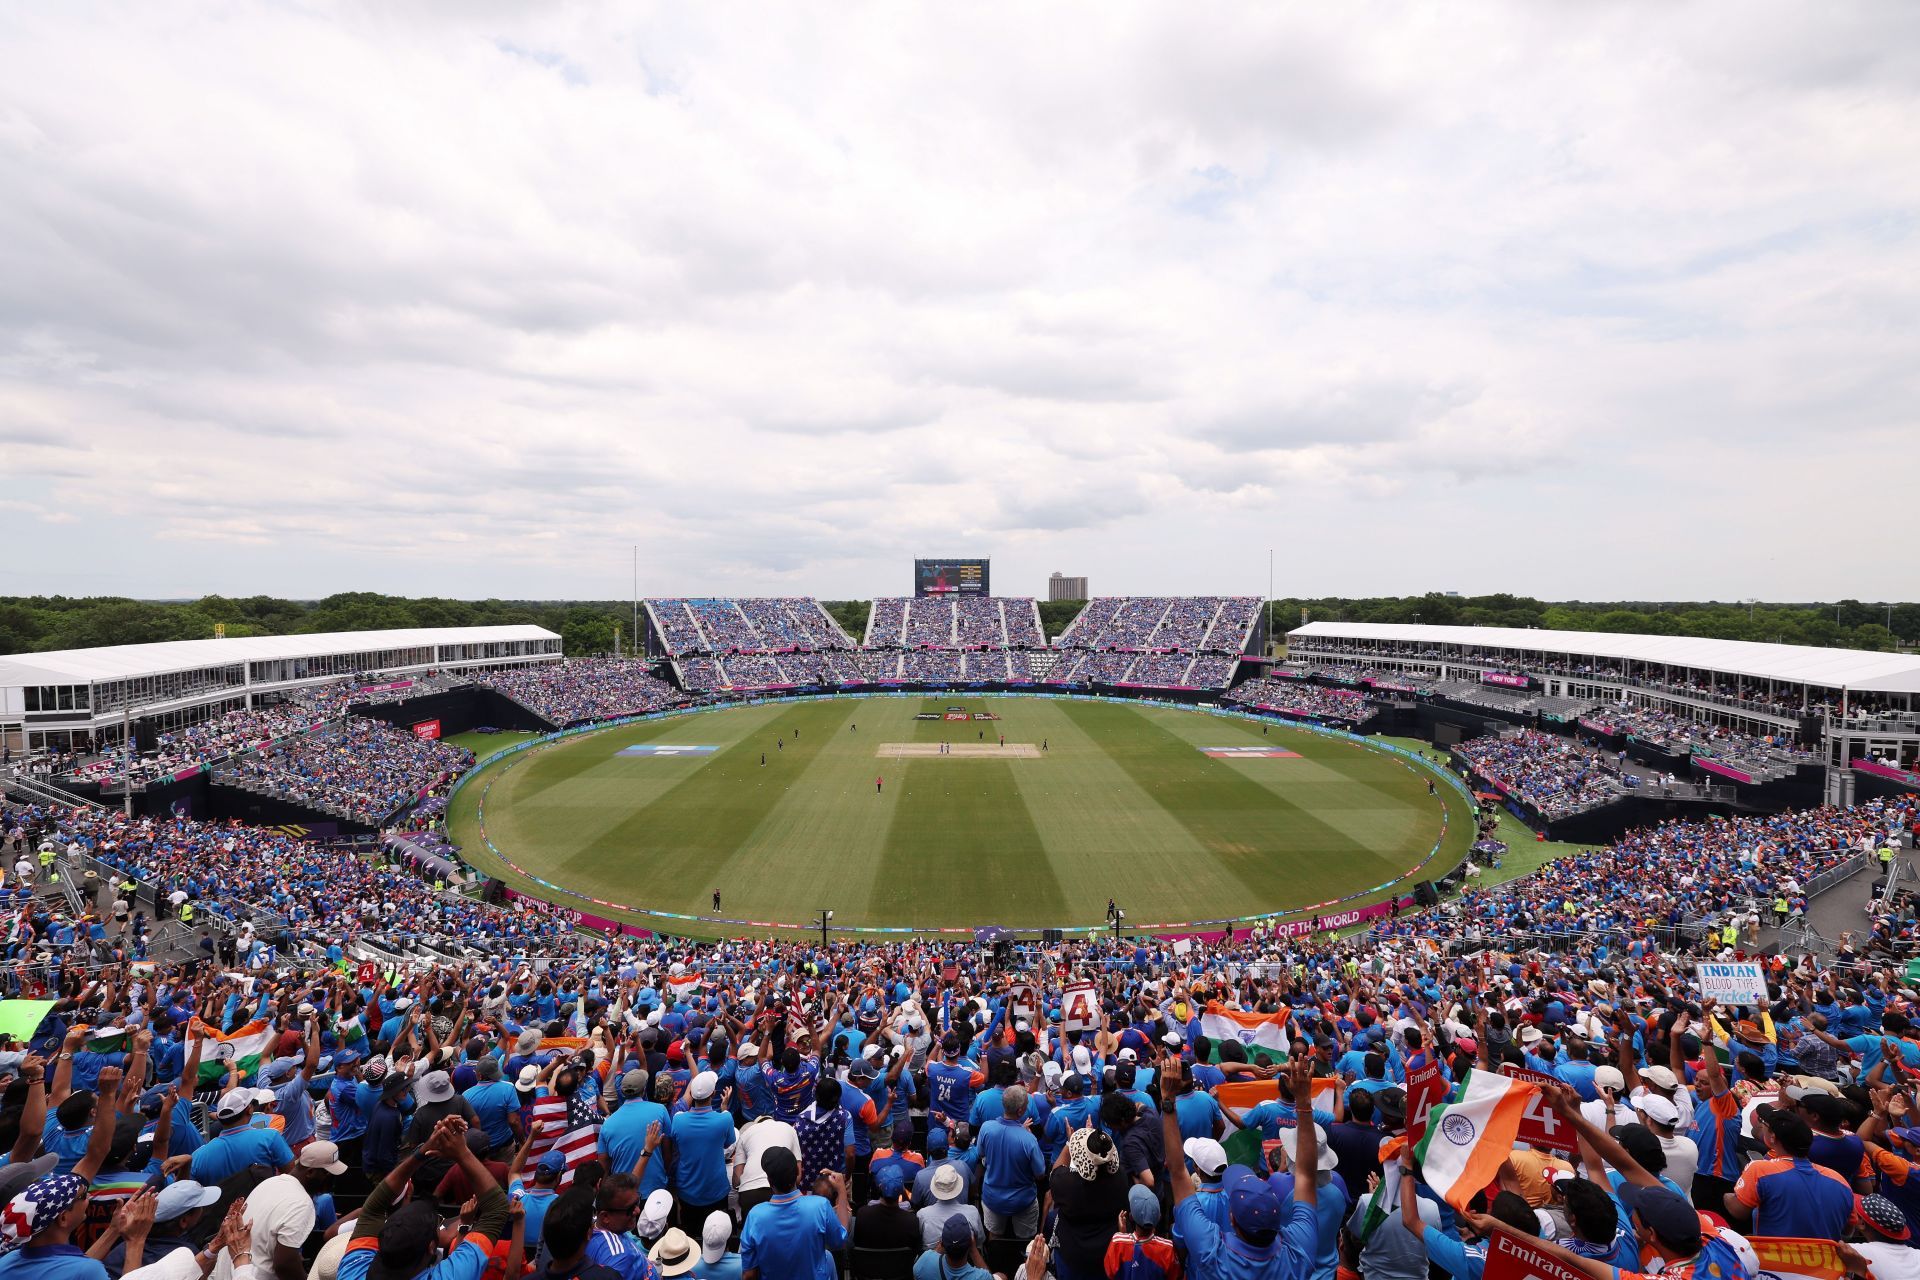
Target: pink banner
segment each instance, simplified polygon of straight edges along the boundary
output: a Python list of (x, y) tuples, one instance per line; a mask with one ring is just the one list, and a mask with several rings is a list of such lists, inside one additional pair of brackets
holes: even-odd
[(1692, 757), (1694, 763), (1704, 771), (1729, 778), (1741, 783), (1752, 784), (1756, 781), (1750, 774), (1710, 759), (1696, 755)]
[(1483, 672), (1481, 679), (1483, 683), (1500, 686), (1525, 689), (1531, 685), (1527, 677), (1498, 672)]
[(1857, 771), (1881, 777), (1912, 787), (1920, 788), (1920, 774), (1904, 771), (1881, 762), (1863, 758), (1854, 758), (1850, 767)]
[[(1356, 924), (1369, 923), (1387, 916), (1395, 900), (1390, 900), (1359, 908), (1323, 914), (1318, 917), (1321, 930), (1339, 930)], [(1270, 927), (1277, 936), (1290, 937), (1307, 935), (1313, 931), (1315, 918), (1311, 916), (1301, 919), (1276, 922)], [(1208, 942), (1218, 942), (1228, 939), (1227, 931), (1157, 932), (1154, 937), (1165, 940), (1192, 938)], [(1397, 898), (1398, 904), (1404, 908), (1413, 905), (1414, 899), (1408, 895)], [(1238, 929), (1233, 932), (1233, 937), (1239, 939), (1251, 936), (1251, 929)]]

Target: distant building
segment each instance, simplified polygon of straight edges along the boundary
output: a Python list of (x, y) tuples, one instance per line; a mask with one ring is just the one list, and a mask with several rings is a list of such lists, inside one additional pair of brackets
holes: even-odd
[(1079, 600), (1089, 599), (1087, 576), (1069, 577), (1055, 570), (1050, 576), (1048, 583), (1048, 601)]

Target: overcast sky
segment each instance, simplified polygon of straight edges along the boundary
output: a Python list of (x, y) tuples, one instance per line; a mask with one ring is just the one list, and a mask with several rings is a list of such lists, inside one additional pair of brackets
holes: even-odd
[(906, 594), (913, 555), (991, 555), (999, 594), (1042, 594), (1050, 570), (1089, 575), (1096, 594), (1266, 591), (1271, 547), (1280, 595), (1512, 590), (1552, 598), (1913, 598), (1920, 443), (1920, 4), (1770, 3), (955, 5), (87, 4), (2, 1), (0, 31), (0, 593), (317, 595), (340, 590), (537, 598), (625, 596), (638, 543), (642, 594)]

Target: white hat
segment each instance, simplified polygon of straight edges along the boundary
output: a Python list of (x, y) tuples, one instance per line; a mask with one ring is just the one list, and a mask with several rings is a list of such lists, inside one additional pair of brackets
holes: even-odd
[(1048, 1059), (1042, 1064), (1042, 1076), (1049, 1082), (1058, 1082), (1064, 1074), (1060, 1065), (1056, 1060)]
[(1648, 1083), (1660, 1089), (1671, 1090), (1678, 1086), (1678, 1080), (1669, 1067), (1662, 1065), (1656, 1065), (1647, 1068), (1640, 1073)]
[(1138, 1056), (1135, 1050), (1129, 1047), (1119, 1049), (1117, 1057), (1119, 1061), (1137, 1062)]
[(930, 1182), (930, 1188), (936, 1200), (943, 1201), (951, 1201), (962, 1195), (966, 1189), (966, 1180), (956, 1166), (948, 1162), (937, 1167)]
[(1593, 1079), (1596, 1090), (1609, 1090), (1617, 1094), (1624, 1091), (1625, 1087), (1624, 1075), (1619, 1068), (1609, 1065), (1604, 1065), (1595, 1069)]
[(1214, 1139), (1205, 1137), (1188, 1138), (1181, 1146), (1185, 1155), (1203, 1175), (1212, 1178), (1220, 1176), (1229, 1161), (1221, 1143)]
[(719, 1263), (726, 1254), (732, 1230), (731, 1219), (724, 1210), (714, 1210), (705, 1221), (702, 1231), (702, 1260), (709, 1265)]
[[(1338, 1163), (1338, 1155), (1330, 1146), (1325, 1129), (1315, 1122), (1312, 1126), (1316, 1137), (1317, 1169), (1321, 1171), (1332, 1170)], [(1296, 1126), (1287, 1145), (1289, 1156), (1297, 1167), (1300, 1134), (1304, 1131), (1305, 1126)]]
[(691, 1099), (698, 1101), (708, 1100), (712, 1097), (718, 1084), (717, 1074), (711, 1071), (703, 1070), (693, 1076), (689, 1085), (689, 1095)]
[(221, 1118), (235, 1118), (245, 1113), (254, 1101), (253, 1091), (243, 1088), (235, 1088), (222, 1095), (216, 1104), (215, 1115)]
[(251, 1091), (254, 1101), (261, 1105), (272, 1105), (278, 1102), (277, 1095), (272, 1089), (258, 1088)]
[(1083, 1045), (1078, 1045), (1072, 1051), (1072, 1061), (1076, 1071), (1081, 1074), (1087, 1074), (1091, 1072), (1092, 1066), (1092, 1058), (1089, 1050)]
[(674, 1201), (671, 1193), (662, 1187), (654, 1191), (647, 1197), (635, 1228), (636, 1232), (642, 1236), (655, 1236), (662, 1231), (673, 1208)]
[(337, 1176), (345, 1173), (348, 1167), (339, 1157), (339, 1148), (334, 1142), (323, 1140), (315, 1140), (303, 1147), (297, 1158), (297, 1163), (304, 1168), (323, 1169)]
[(1518, 1040), (1524, 1044), (1536, 1043), (1545, 1037), (1538, 1027), (1530, 1024), (1522, 1027), (1518, 1035)]
[(737, 1053), (737, 1057), (742, 1060), (757, 1057), (760, 1051), (758, 1046), (752, 1040), (741, 1045)]
[(521, 1090), (528, 1090), (535, 1087), (540, 1075), (540, 1069), (537, 1065), (530, 1063), (523, 1066), (518, 1074), (516, 1081), (516, 1087)]
[(1638, 1102), (1637, 1108), (1651, 1122), (1669, 1126), (1676, 1125), (1680, 1118), (1679, 1110), (1671, 1100), (1659, 1094), (1649, 1093)]

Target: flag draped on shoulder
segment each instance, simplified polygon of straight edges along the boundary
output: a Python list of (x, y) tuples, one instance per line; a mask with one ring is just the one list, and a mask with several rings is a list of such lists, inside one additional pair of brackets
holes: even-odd
[(222, 1034), (196, 1016), (190, 1021), (188, 1031), (189, 1052), (193, 1041), (202, 1041), (200, 1065), (196, 1085), (207, 1088), (220, 1083), (230, 1068), (237, 1067), (242, 1078), (252, 1075), (266, 1055), (274, 1035), (273, 1023), (266, 1019), (256, 1019), (227, 1034)]
[(1291, 1012), (1284, 1007), (1272, 1014), (1255, 1013), (1229, 1009), (1217, 1002), (1210, 1002), (1201, 1016), (1200, 1034), (1217, 1041), (1233, 1040), (1250, 1049), (1262, 1049), (1283, 1058), (1289, 1051), (1289, 1040), (1285, 1028)]
[(1415, 1151), (1424, 1181), (1450, 1205), (1462, 1210), (1474, 1194), (1493, 1182), (1503, 1162), (1513, 1149), (1523, 1115), (1539, 1089), (1538, 1085), (1488, 1071), (1466, 1071), (1446, 1101), (1433, 1107), (1428, 1116), (1425, 1132)]
[(577, 1126), (562, 1135), (549, 1148), (558, 1151), (565, 1157), (566, 1166), (558, 1183), (563, 1190), (571, 1185), (578, 1167), (596, 1156), (601, 1126), (596, 1122)]

